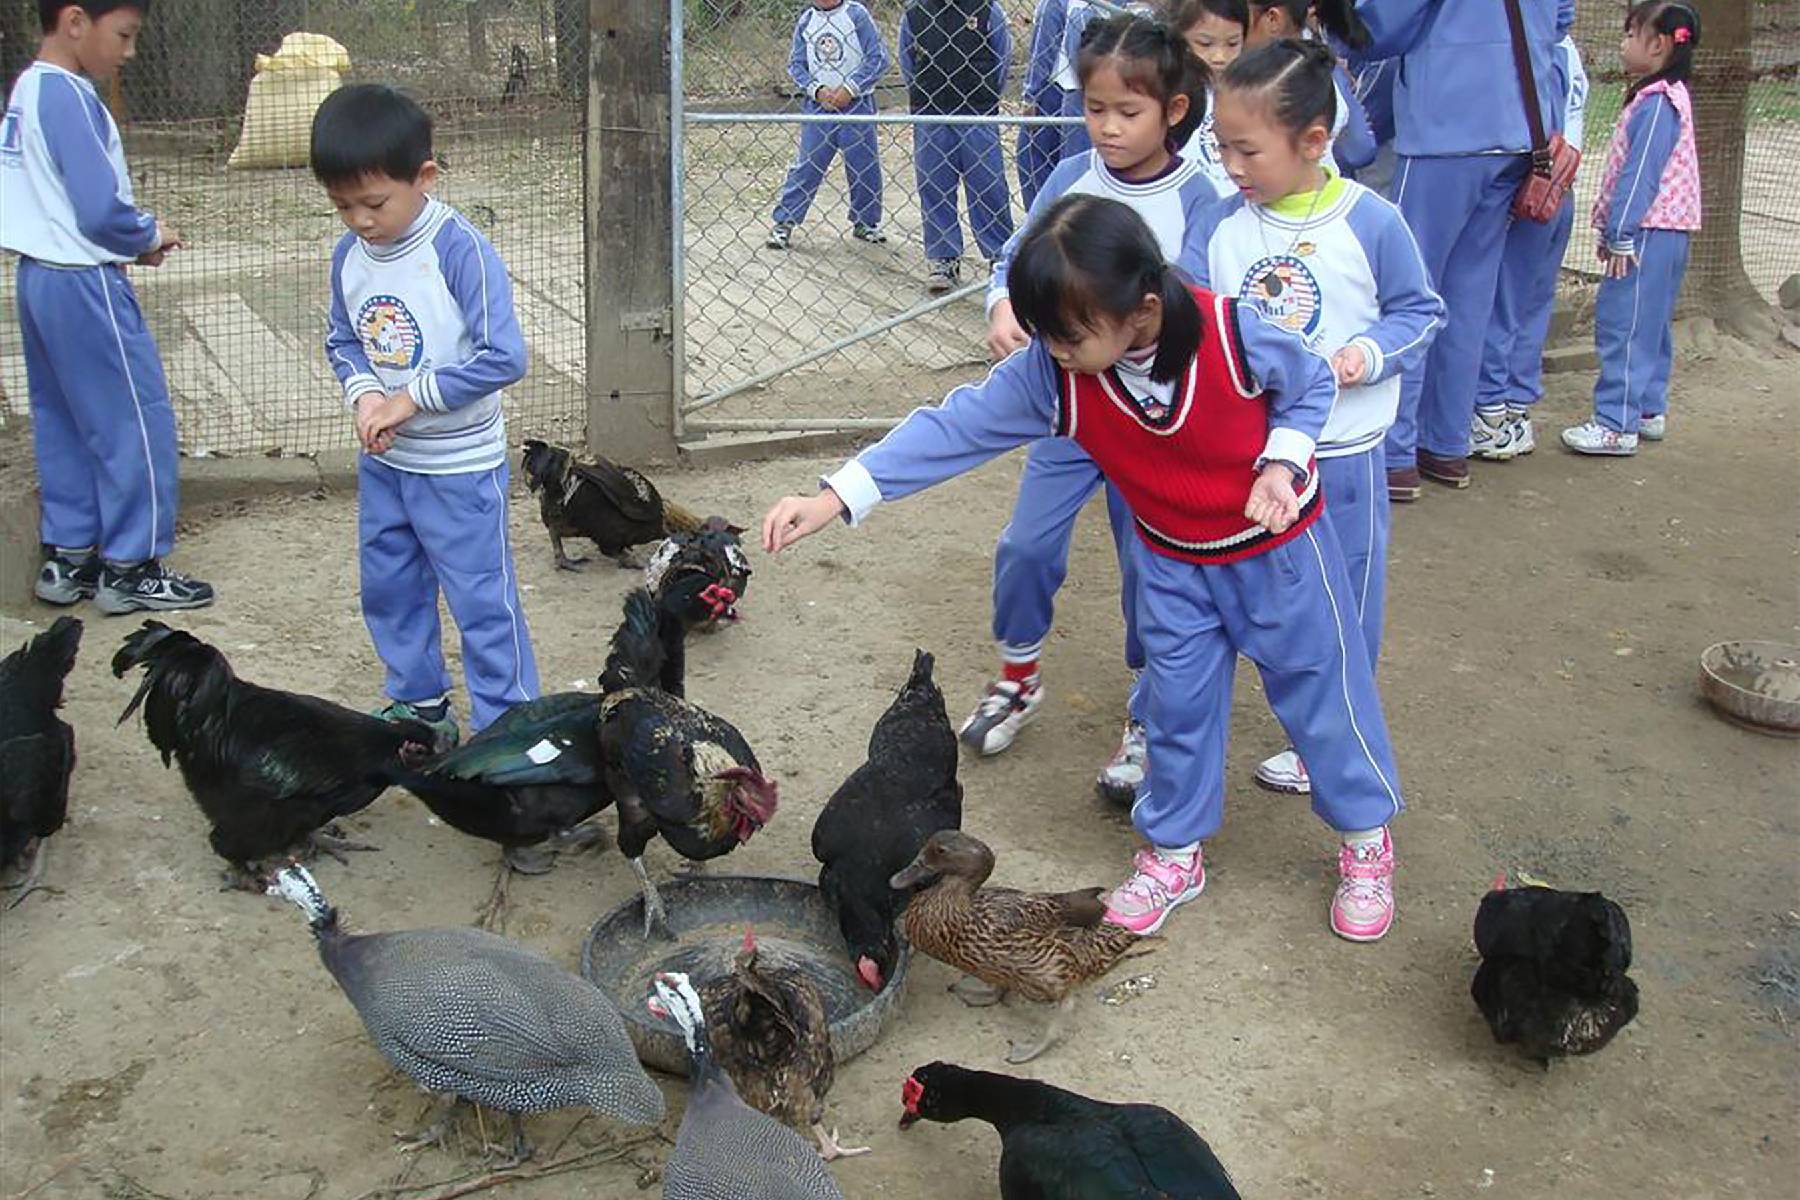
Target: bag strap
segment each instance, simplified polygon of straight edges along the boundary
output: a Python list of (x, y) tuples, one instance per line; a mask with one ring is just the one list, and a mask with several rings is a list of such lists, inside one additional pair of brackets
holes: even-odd
[(1552, 159), (1545, 133), (1520, 0), (1505, 0), (1516, 70), (1520, 83), (1532, 148), (1533, 167), (1537, 173), (1546, 177), (1551, 173)]

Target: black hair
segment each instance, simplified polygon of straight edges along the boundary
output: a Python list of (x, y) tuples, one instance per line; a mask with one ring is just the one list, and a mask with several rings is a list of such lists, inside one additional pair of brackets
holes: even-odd
[(1184, 143), (1204, 112), (1209, 73), (1206, 65), (1193, 54), (1179, 30), (1160, 20), (1125, 12), (1091, 22), (1081, 33), (1076, 62), (1076, 73), (1082, 85), (1103, 62), (1111, 62), (1127, 86), (1158, 101), (1165, 111), (1177, 94), (1189, 97), (1188, 115), (1170, 132), (1177, 145)]
[(1680, 0), (1642, 0), (1628, 10), (1623, 27), (1628, 35), (1648, 25), (1654, 32), (1670, 36), (1674, 41), (1668, 61), (1663, 68), (1634, 82), (1627, 91), (1625, 100), (1628, 104), (1644, 88), (1656, 82), (1686, 83), (1691, 76), (1694, 52), (1701, 40), (1700, 17), (1696, 9)]
[(39, 0), (38, 9), (42, 30), (47, 34), (55, 31), (63, 10), (76, 6), (84, 11), (92, 18), (97, 19), (119, 9), (133, 9), (147, 15), (151, 0)]
[(355, 84), (338, 88), (321, 103), (312, 123), (309, 164), (317, 180), (326, 185), (350, 183), (375, 174), (406, 183), (416, 180), (423, 165), (432, 158), (432, 119), (414, 100), (383, 84)]
[(1171, 28), (1184, 36), (1203, 16), (1211, 15), (1238, 25), (1247, 32), (1250, 21), (1248, 0), (1170, 0), (1166, 9), (1166, 19)]
[(1139, 309), (1146, 295), (1156, 294), (1162, 301), (1163, 323), (1150, 377), (1157, 382), (1175, 381), (1199, 349), (1202, 333), (1200, 311), (1182, 275), (1165, 261), (1161, 247), (1144, 219), (1131, 207), (1109, 198), (1076, 194), (1061, 197), (1026, 230), (1009, 270), (1009, 296), (1016, 318), (1027, 333), (1061, 341), (1077, 340), (1084, 330), (1093, 330), (1102, 317), (1121, 322)]
[(1371, 43), (1372, 37), (1357, 11), (1354, 0), (1248, 0), (1254, 17), (1271, 9), (1283, 10), (1298, 32), (1306, 29), (1309, 13), (1317, 19), (1320, 28), (1350, 49), (1361, 50)]
[(1337, 98), (1334, 74), (1335, 60), (1328, 46), (1311, 39), (1289, 38), (1265, 44), (1237, 58), (1224, 72), (1222, 86), (1228, 89), (1267, 92), (1268, 110), (1279, 125), (1296, 136), (1317, 122), (1329, 132), (1336, 120)]

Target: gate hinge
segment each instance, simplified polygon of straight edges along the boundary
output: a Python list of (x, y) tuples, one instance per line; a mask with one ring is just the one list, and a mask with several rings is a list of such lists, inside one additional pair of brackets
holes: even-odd
[(663, 309), (620, 313), (620, 330), (630, 332), (650, 332), (659, 337), (670, 337), (673, 331), (673, 316), (671, 307), (664, 307)]

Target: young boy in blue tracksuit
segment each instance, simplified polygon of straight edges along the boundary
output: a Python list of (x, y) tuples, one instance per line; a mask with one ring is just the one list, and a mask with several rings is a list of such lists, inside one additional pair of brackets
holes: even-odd
[[(1456, 489), (1468, 487), (1470, 438), (1480, 357), (1493, 304), (1511, 202), (1529, 167), (1530, 138), (1504, 3), (1454, 3), (1449, 0), (1360, 0), (1356, 7), (1372, 37), (1366, 56), (1400, 58), (1394, 89), (1397, 167), (1391, 195), (1414, 232), (1448, 314), (1447, 325), (1430, 350), (1423, 370), (1406, 375), (1399, 411), (1386, 443), (1390, 496), (1398, 502), (1418, 500), (1422, 476)], [(1562, 109), (1552, 51), (1573, 21), (1573, 0), (1520, 0), (1540, 109), (1548, 132), (1559, 132)]]
[[(1055, 77), (1060, 57), (1068, 0), (1039, 0), (1032, 22), (1032, 36), (1022, 89), (1023, 114), (1027, 116), (1058, 116), (1062, 114), (1064, 94)], [(1022, 203), (1028, 212), (1049, 175), (1061, 158), (1064, 128), (1056, 126), (1021, 126), (1018, 135), (1016, 158)]]
[(145, 323), (124, 264), (159, 265), (181, 240), (136, 206), (118, 129), (95, 89), (131, 58), (149, 0), (47, 0), (39, 5), (44, 35), (38, 56), (14, 84), (0, 128), (0, 246), (18, 255), (17, 296), (41, 499), (40, 536), (48, 554), (33, 587), (41, 601), (64, 606), (91, 598), (107, 614), (197, 608), (213, 601), (211, 586), (169, 570), (160, 563), (173, 544), (177, 503), (177, 445), (174, 416), (156, 344)]
[[(867, 9), (857, 0), (814, 0), (796, 22), (788, 73), (803, 94), (806, 114), (872, 115), (875, 111), (873, 88), (889, 66), (889, 54)], [(833, 159), (842, 153), (849, 196), (849, 214), (855, 239), (879, 245), (887, 240), (880, 228), (882, 213), (882, 174), (875, 126), (861, 123), (810, 123), (802, 125), (795, 162), (789, 171), (773, 214), (773, 226), (766, 243), (772, 249), (789, 249), (793, 229), (803, 221)]]
[[(947, 292), (958, 284), (963, 243), (958, 211), (958, 185), (967, 196), (970, 227), (983, 258), (993, 262), (1014, 231), (998, 125), (919, 125), (914, 126), (916, 177), (919, 189), (930, 292)], [(1013, 46), (1004, 13), (997, 0), (915, 0), (903, 13), (898, 36), (899, 63), (914, 115), (997, 115)]]
[(430, 723), (443, 749), (457, 741), (438, 614), (440, 590), (459, 628), (473, 730), (480, 731), (513, 704), (537, 698), (540, 687), (509, 545), (504, 389), (524, 377), (527, 358), (505, 267), (490, 243), (460, 214), (429, 196), (437, 176), (430, 118), (415, 103), (384, 85), (357, 85), (336, 90), (319, 108), (312, 128), (311, 167), (349, 230), (332, 252), (327, 355), (353, 413), (363, 453), (357, 470), (361, 607), (376, 650), (386, 666), (388, 704), (376, 715)]

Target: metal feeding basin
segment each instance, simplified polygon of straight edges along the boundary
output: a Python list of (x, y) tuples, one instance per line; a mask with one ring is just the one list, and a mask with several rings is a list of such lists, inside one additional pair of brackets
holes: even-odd
[(616, 1000), (642, 1063), (681, 1076), (690, 1070), (686, 1045), (673, 1026), (649, 1016), (645, 1003), (654, 973), (686, 972), (696, 985), (730, 971), (747, 929), (753, 927), (761, 961), (801, 969), (816, 984), (825, 1002), (835, 1059), (841, 1064), (871, 1046), (899, 1010), (911, 952), (904, 942), (891, 977), (879, 994), (871, 994), (855, 973), (836, 920), (812, 882), (782, 877), (699, 875), (658, 885), (675, 941), (643, 936), (643, 897), (637, 896), (603, 916), (590, 930), (582, 950), (581, 974)]
[(1727, 641), (1710, 646), (1701, 656), (1700, 691), (1729, 720), (1759, 732), (1790, 737), (1800, 736), (1800, 646), (1766, 641)]

